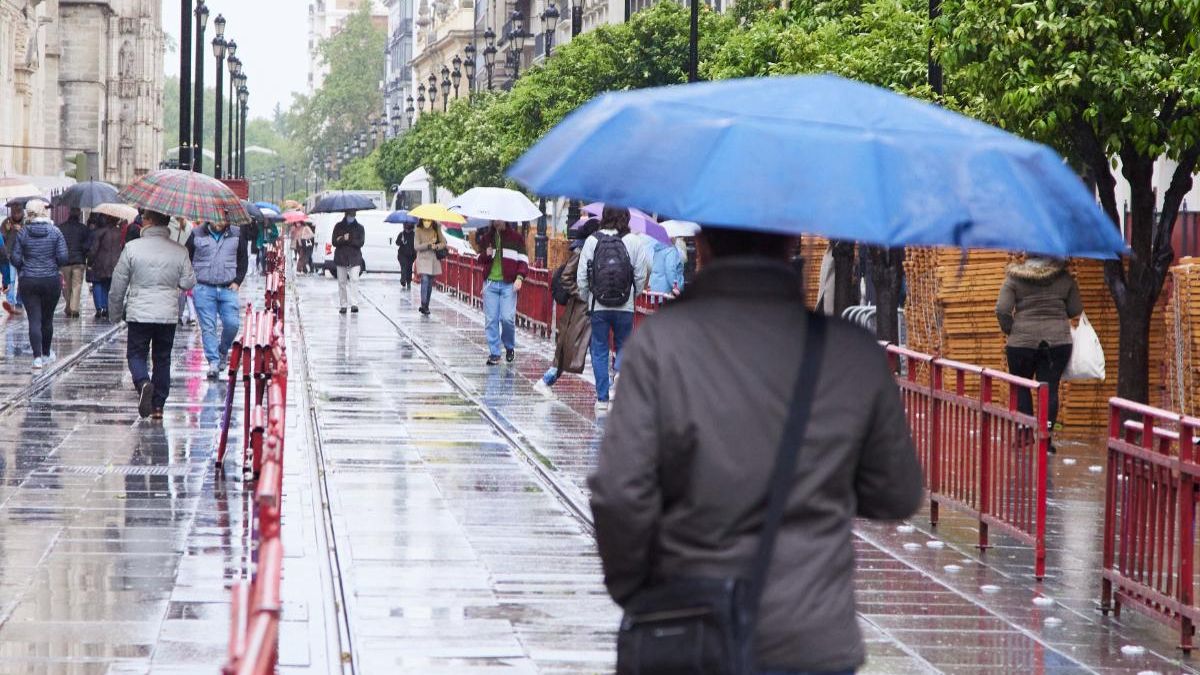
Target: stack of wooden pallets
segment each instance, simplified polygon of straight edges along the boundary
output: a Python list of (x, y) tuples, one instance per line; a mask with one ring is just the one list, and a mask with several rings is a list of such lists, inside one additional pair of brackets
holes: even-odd
[(804, 261), (804, 269), (803, 274), (805, 303), (810, 310), (814, 308), (819, 291), (821, 262), (828, 245), (828, 239), (815, 235), (802, 235), (801, 240), (799, 254)]
[(1164, 406), (1168, 409), (1190, 415), (1200, 414), (1200, 361), (1196, 360), (1200, 353), (1200, 295), (1200, 258), (1183, 258), (1171, 270), (1169, 295), (1164, 314), (1164, 331), (1166, 335), (1164, 349), (1166, 357)]

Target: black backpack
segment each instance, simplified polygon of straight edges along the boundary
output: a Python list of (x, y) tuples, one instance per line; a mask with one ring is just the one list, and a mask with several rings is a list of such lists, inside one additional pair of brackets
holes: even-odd
[(565, 287), (563, 283), (563, 277), (566, 265), (567, 264), (563, 264), (556, 269), (553, 274), (551, 284), (551, 291), (554, 302), (561, 306), (565, 306), (570, 299), (571, 294)]
[(589, 265), (591, 292), (596, 303), (606, 307), (619, 308), (625, 305), (631, 297), (635, 281), (634, 270), (627, 248), (621, 238), (603, 233), (596, 233), (597, 242), (592, 260)]

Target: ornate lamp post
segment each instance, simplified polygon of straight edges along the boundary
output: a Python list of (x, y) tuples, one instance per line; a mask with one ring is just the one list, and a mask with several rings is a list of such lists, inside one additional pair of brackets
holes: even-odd
[(412, 128), (414, 120), (414, 115), (415, 111), (414, 106), (414, 100), (412, 96), (407, 96), (407, 106), (405, 110), (407, 118), (407, 127)]
[(510, 41), (509, 56), (512, 73), (512, 80), (514, 81), (519, 77), (521, 56), (523, 52), (524, 42), (526, 35), (524, 24), (524, 17), (520, 10), (514, 10), (510, 15), (510, 21), (512, 25), (512, 31), (509, 37)]
[(463, 63), (462, 59), (459, 55), (455, 55), (452, 61), (453, 67), (451, 74), (451, 78), (454, 90), (455, 98), (459, 98), (459, 88), (462, 76), (461, 68)]
[(548, 58), (552, 51), (554, 37), (560, 17), (560, 12), (552, 1), (548, 5), (541, 15), (541, 19), (544, 33), (544, 56)]
[(418, 84), (417, 110), (424, 112), (424, 105), (426, 101), (425, 94), (425, 84)]
[(210, 12), (203, 0), (198, 0), (194, 11), (195, 17), (195, 52), (194, 59), (195, 75), (193, 105), (192, 154), (193, 160), (192, 166), (194, 171), (201, 172), (203, 163), (204, 105), (204, 88), (205, 34), (207, 22)]
[(247, 78), (244, 73), (239, 76), (238, 99), (240, 111), (239, 116), (238, 146), (239, 150), (238, 167), (239, 169), (238, 176), (244, 178), (246, 170), (246, 119), (248, 107), (248, 89), (246, 85)]
[(193, 136), (192, 129), (192, 35), (193, 6), (191, 0), (180, 0), (180, 64), (178, 160), (180, 169), (189, 170), (192, 166), (191, 144)]
[(495, 46), (495, 33), (489, 26), (484, 33), (485, 42), (484, 57), (485, 68), (487, 76), (487, 89), (490, 91), (493, 87), (493, 72), (497, 50)]
[(224, 104), (223, 100), (224, 86), (223, 78), (224, 72), (224, 62), (227, 46), (224, 37), (226, 22), (222, 14), (215, 19), (216, 37), (212, 40), (213, 53), (216, 60), (216, 85), (215, 90), (216, 94), (214, 128), (215, 133), (214, 146), (214, 178), (223, 178), (222, 156), (224, 152), (223, 133), (223, 120)]
[(477, 51), (476, 46), (473, 41), (464, 47), (464, 53), (466, 57), (464, 64), (465, 72), (468, 82), (468, 93), (472, 95), (475, 90), (475, 78), (477, 65), (476, 60)]
[(230, 177), (236, 177), (237, 171), (234, 161), (234, 150), (236, 143), (236, 78), (241, 72), (241, 61), (236, 57), (237, 49), (237, 42), (230, 39), (226, 44), (227, 66), (230, 76), (229, 80), (228, 113), (229, 118), (228, 125), (228, 149), (226, 169)]
[(436, 76), (432, 71), (428, 78), (428, 82), (427, 93), (429, 97), (430, 105), (430, 111), (433, 112), (435, 108), (435, 104), (437, 96), (438, 81)]
[(451, 86), (450, 75), (450, 69), (444, 65), (442, 66), (441, 71), (442, 78), (441, 83), (443, 106), (443, 112), (446, 112), (448, 108), (448, 103)]

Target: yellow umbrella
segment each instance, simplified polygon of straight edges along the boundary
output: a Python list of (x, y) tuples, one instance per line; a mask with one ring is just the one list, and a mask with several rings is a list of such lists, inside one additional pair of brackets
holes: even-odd
[(466, 224), (466, 218), (460, 214), (451, 211), (441, 204), (433, 203), (428, 204), (423, 204), (408, 211), (409, 216), (420, 219), (461, 224)]

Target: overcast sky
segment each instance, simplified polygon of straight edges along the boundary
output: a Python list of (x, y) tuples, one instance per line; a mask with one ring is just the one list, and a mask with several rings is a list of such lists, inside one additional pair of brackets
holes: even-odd
[[(250, 92), (249, 104), (251, 117), (270, 117), (277, 102), (286, 110), (292, 102), (292, 92), (304, 92), (307, 85), (308, 58), (307, 53), (307, 14), (308, 0), (207, 0), (210, 13), (205, 39), (209, 44), (215, 35), (214, 20), (219, 13), (227, 19), (226, 39), (234, 39), (238, 44), (238, 56), (243, 62)], [(162, 4), (164, 29), (175, 44), (179, 44), (180, 2), (167, 1)], [(215, 83), (214, 74), (215, 62), (210, 44), (206, 47), (205, 86), (212, 87)], [(178, 75), (180, 54), (176, 51), (164, 55), (166, 75)]]

